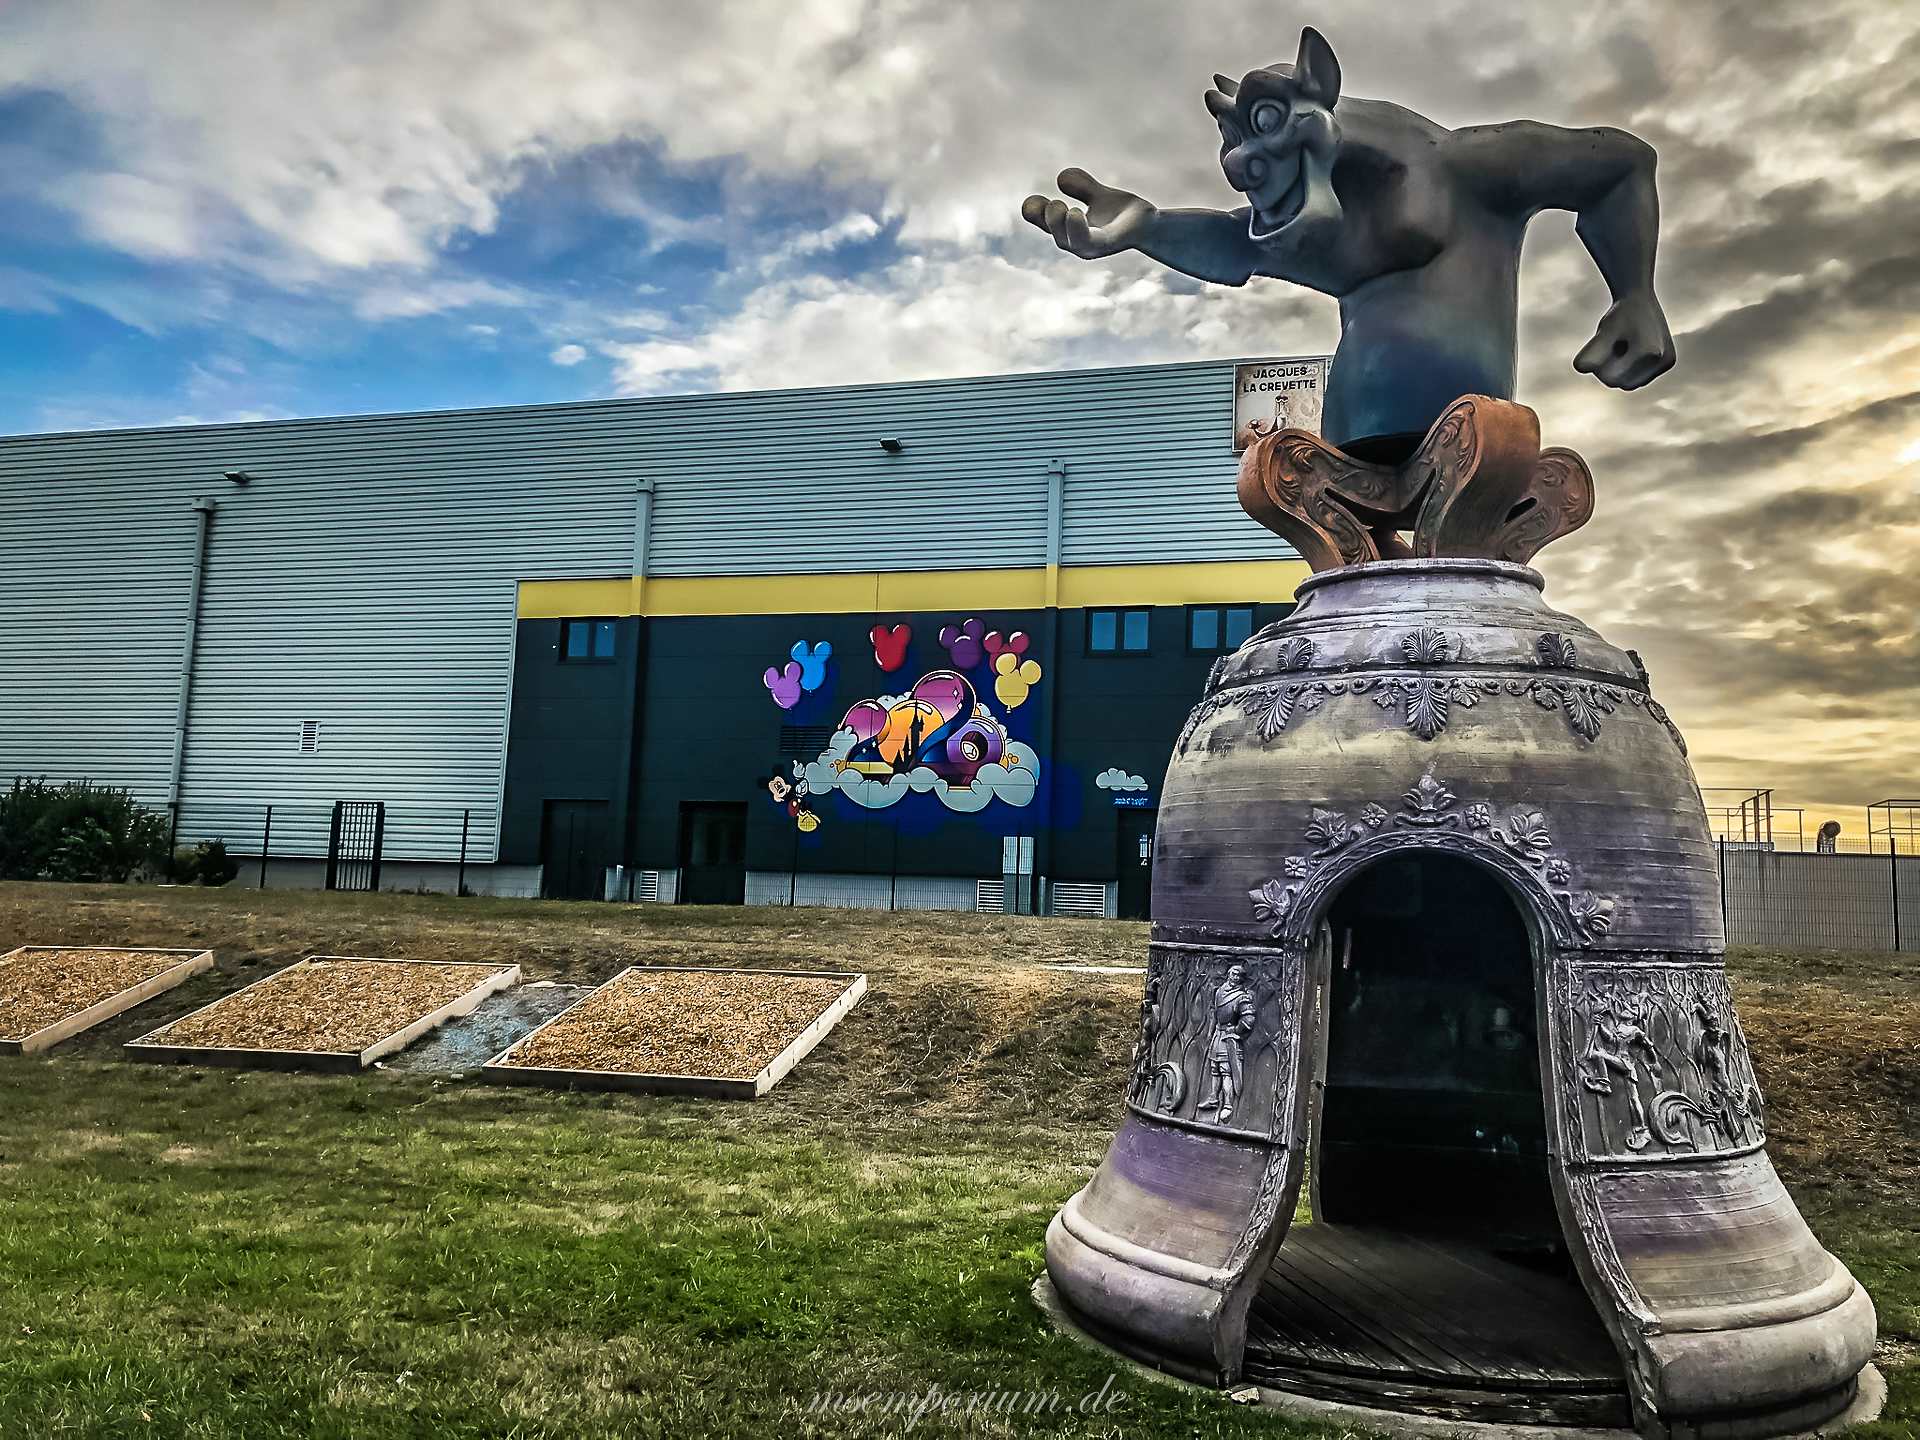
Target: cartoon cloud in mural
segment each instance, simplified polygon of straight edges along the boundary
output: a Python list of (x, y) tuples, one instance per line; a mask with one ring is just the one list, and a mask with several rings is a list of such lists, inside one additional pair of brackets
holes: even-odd
[(1118, 792), (1136, 792), (1149, 790), (1149, 786), (1144, 777), (1111, 767), (1099, 773), (1095, 781), (1097, 788)]
[(933, 793), (945, 807), (958, 812), (976, 812), (996, 798), (1014, 806), (1027, 806), (1037, 793), (1039, 761), (1031, 747), (1012, 739), (987, 707), (980, 703), (971, 682), (957, 672), (943, 669), (923, 676), (907, 694), (860, 701), (848, 710), (828, 747), (804, 772), (810, 789), (817, 794), (836, 789), (867, 809), (888, 808), (909, 793)]

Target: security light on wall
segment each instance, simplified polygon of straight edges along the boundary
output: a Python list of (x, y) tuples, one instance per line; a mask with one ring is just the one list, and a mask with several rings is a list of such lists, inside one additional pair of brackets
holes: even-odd
[(222, 473), (225, 479), (239, 486), (244, 486), (250, 483), (253, 478), (249, 473), (243, 470), (230, 470)]
[(881, 449), (890, 454), (900, 454), (904, 448), (903, 443), (900, 439), (893, 437), (882, 437), (879, 442)]

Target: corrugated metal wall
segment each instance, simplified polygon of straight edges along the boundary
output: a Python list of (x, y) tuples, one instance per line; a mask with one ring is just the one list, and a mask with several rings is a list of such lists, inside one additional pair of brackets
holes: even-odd
[[(0, 568), (9, 596), (0, 630), (0, 778), (38, 774), (126, 785), (151, 804), (166, 796), (198, 494), (217, 500), (204, 583), (180, 832), (186, 840), (222, 835), (242, 851), (257, 839), (261, 805), (273, 803), (275, 853), (323, 853), (328, 806), (339, 797), (389, 801), (389, 856), (451, 858), (463, 809), (474, 809), (473, 860), (493, 857), (502, 781), (517, 580), (630, 574), (636, 479), (656, 481), (649, 570), (661, 576), (1036, 566), (1046, 559), (1046, 461), (1069, 461), (1062, 558), (1066, 565), (1281, 557), (1286, 552), (1236, 505), (1231, 444), (1232, 361), (1200, 364), (815, 390), (647, 399), (442, 413), (0, 439)], [(319, 749), (301, 754), (300, 726), (320, 721)], [(229, 469), (257, 477), (243, 489), (220, 478)], [(904, 442), (898, 457), (879, 450), (884, 435)]]
[[(633, 473), (658, 483), (648, 570), (658, 575), (738, 574), (1020, 566), (1044, 563), (1048, 459), (1068, 460), (1062, 562), (1069, 565), (1278, 558), (1290, 553), (1239, 509), (1234, 488), (1238, 459), (1232, 449), (1232, 362), (646, 401), (648, 441), (633, 449)], [(877, 442), (888, 435), (903, 442), (902, 454), (886, 455)]]
[[(131, 786), (149, 804), (165, 802), (194, 529), (193, 497), (216, 499), (205, 571), (179, 828), (182, 841), (220, 836), (242, 851), (258, 841), (264, 804), (274, 804), (274, 853), (324, 854), (330, 806), (339, 797), (389, 801), (388, 856), (450, 859), (458, 852), (462, 810), (474, 809), (471, 859), (493, 858), (503, 767), (518, 578), (525, 575), (580, 576), (620, 573), (629, 565), (635, 496), (631, 477), (595, 463), (588, 449), (556, 450), (544, 428), (495, 411), (474, 423), (438, 416), (17, 438), (0, 442), (0, 565), (12, 596), (0, 639), (0, 777), (42, 773)], [(301, 754), (302, 721), (320, 721), (318, 750)], [(227, 469), (257, 477), (243, 488), (221, 479)]]
[(9, 441), (0, 446), (0, 682), (0, 785), (20, 774), (62, 780), (97, 778), (127, 786), (147, 803), (165, 802), (171, 755), (185, 602), (197, 526), (190, 502), (205, 484), (173, 481), (106, 457), (108, 447)]

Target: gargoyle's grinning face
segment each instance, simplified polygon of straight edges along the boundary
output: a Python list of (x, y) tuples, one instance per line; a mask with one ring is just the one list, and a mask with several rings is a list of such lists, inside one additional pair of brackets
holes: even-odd
[(1251, 71), (1239, 83), (1216, 75), (1216, 89), (1207, 91), (1206, 102), (1222, 134), (1221, 164), (1228, 182), (1245, 195), (1251, 208), (1249, 235), (1256, 242), (1273, 240), (1300, 223), (1339, 219), (1340, 204), (1330, 181), (1340, 128), (1332, 110), (1338, 99), (1340, 71), (1332, 50), (1317, 32), (1309, 28), (1303, 33), (1299, 56), (1293, 65)]

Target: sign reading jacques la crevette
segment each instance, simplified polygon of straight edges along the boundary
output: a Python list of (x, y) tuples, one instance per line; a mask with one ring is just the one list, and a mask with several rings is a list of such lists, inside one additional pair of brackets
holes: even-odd
[(1325, 356), (1240, 363), (1236, 366), (1234, 409), (1234, 450), (1243, 450), (1257, 436), (1285, 428), (1299, 428), (1319, 433), (1329, 360)]

